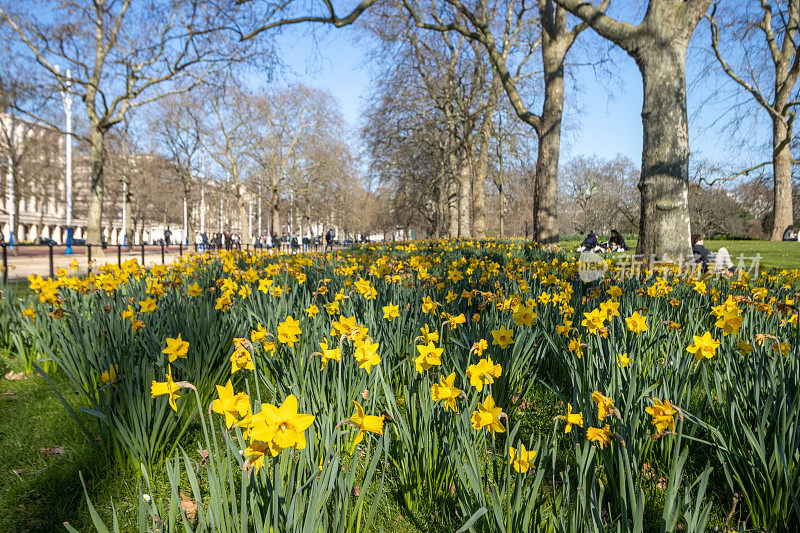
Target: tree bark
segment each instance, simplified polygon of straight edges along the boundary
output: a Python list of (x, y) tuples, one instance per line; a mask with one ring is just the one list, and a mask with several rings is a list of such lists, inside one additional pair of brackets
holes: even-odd
[(643, 80), (643, 106), (642, 110), (643, 144), (641, 175), (639, 187), (641, 194), (641, 213), (637, 253), (647, 256), (653, 255), (660, 260), (674, 260), (691, 257), (690, 222), (688, 207), (688, 174), (689, 146), (685, 78), (685, 64), (687, 41), (653, 43), (635, 55)]
[(447, 237), (454, 238), (458, 236), (459, 224), (459, 206), (458, 204), (460, 175), (458, 173), (459, 164), (458, 157), (454, 154), (450, 154), (450, 163), (447, 174), (446, 193), (447, 225)]
[(501, 238), (504, 237), (504, 197), (503, 188), (501, 183), (498, 188), (499, 202), (499, 235)]
[(545, 88), (543, 108), (538, 135), (539, 139), (534, 189), (534, 241), (544, 244), (559, 243), (558, 222), (558, 176), (561, 129), (564, 101), (564, 60), (567, 52), (554, 44), (542, 49), (544, 64)]
[(480, 239), (486, 237), (485, 202), (485, 185), (488, 171), (489, 155), (494, 114), (497, 108), (500, 88), (499, 78), (495, 73), (492, 79), (479, 135), (480, 145), (477, 166), (472, 185), (474, 212), (473, 211), (474, 229), (475, 237)]
[(279, 200), (278, 190), (276, 187), (272, 189), (271, 222), (271, 233), (279, 237), (281, 236), (281, 231), (280, 233), (281, 225), (280, 221)]
[(773, 195), (774, 203), (774, 213), (773, 228), (769, 240), (778, 241), (782, 240), (783, 233), (787, 227), (793, 225), (792, 183), (791, 168), (792, 157), (789, 144), (792, 137), (792, 129), (791, 120), (785, 120), (781, 117), (772, 115), (773, 129), (773, 154), (772, 158), (774, 179)]
[[(103, 205), (105, 189), (104, 178), (104, 133), (100, 128), (93, 126), (90, 133), (91, 149), (90, 154), (91, 180), (89, 206), (87, 220), (87, 233), (86, 240), (87, 244), (97, 245), (101, 244), (102, 232), (102, 223)], [(97, 253), (100, 254), (102, 249), (98, 248)]]
[[(458, 234), (459, 238), (470, 238), (470, 222), (471, 200), (471, 190), (472, 174), (470, 166), (470, 158), (465, 157), (461, 163), (459, 179), (458, 230)], [(465, 155), (469, 154), (470, 150), (465, 150)]]

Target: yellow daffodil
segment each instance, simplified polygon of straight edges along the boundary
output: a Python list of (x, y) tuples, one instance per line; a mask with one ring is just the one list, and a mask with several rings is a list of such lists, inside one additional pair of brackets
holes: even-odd
[(594, 391), (591, 396), (592, 400), (597, 404), (598, 410), (598, 419), (602, 420), (611, 414), (614, 410), (614, 406), (612, 398), (604, 396), (603, 394), (598, 391)]
[(196, 297), (200, 295), (202, 293), (202, 289), (201, 288), (197, 282), (193, 283), (187, 287), (187, 294), (192, 297)]
[(261, 411), (252, 416), (252, 428), (250, 432), (251, 441), (260, 441), (268, 445), (270, 453), (274, 458), (283, 450), (288, 448), (303, 449), (307, 446), (304, 432), (315, 420), (314, 415), (298, 413), (298, 405), (297, 398), (293, 395), (289, 395), (279, 407), (271, 404), (262, 404)]
[(144, 300), (139, 302), (141, 312), (148, 314), (152, 313), (156, 308), (156, 300), (148, 297)]
[(245, 392), (234, 394), (232, 383), (229, 379), (225, 386), (216, 385), (216, 389), (218, 394), (218, 398), (212, 402), (212, 410), (217, 413), (225, 416), (226, 427), (230, 428), (243, 416), (250, 410), (250, 401), (248, 396)]
[(255, 370), (255, 366), (251, 354), (246, 347), (245, 338), (233, 338), (234, 351), (230, 358), (231, 364), (231, 374), (243, 369), (250, 370)]
[(389, 321), (391, 321), (399, 316), (399, 306), (390, 303), (383, 307), (383, 318)]
[(435, 311), (436, 307), (437, 307), (437, 303), (432, 300), (431, 297), (427, 296), (423, 299), (422, 309), (423, 313), (427, 314)]
[(266, 339), (267, 333), (266, 329), (260, 322), (256, 329), (251, 331), (250, 339), (252, 343), (260, 342)]
[(442, 401), (446, 409), (450, 409), (454, 412), (458, 412), (456, 400), (462, 393), (461, 389), (456, 388), (454, 384), (456, 376), (455, 371), (446, 378), (441, 375), (439, 384), (433, 384), (431, 388), (431, 396), (433, 401)]
[(723, 336), (726, 336), (730, 334), (737, 334), (744, 323), (738, 308), (723, 310), (715, 324), (715, 326), (723, 330)]
[(432, 341), (425, 345), (417, 345), (416, 348), (419, 354), (415, 359), (415, 368), (420, 373), (431, 368), (431, 366), (437, 366), (441, 365), (440, 357), (443, 352), (443, 348), (437, 348)]
[(187, 341), (183, 341), (180, 332), (176, 338), (166, 338), (167, 347), (161, 351), (167, 355), (170, 363), (174, 362), (178, 358), (186, 358), (188, 352), (189, 344)]
[(479, 403), (476, 410), (472, 412), (471, 419), (472, 426), (475, 430), (479, 430), (485, 427), (492, 434), (505, 432), (505, 428), (501, 422), (500, 417), (502, 413), (502, 408), (496, 406), (492, 396), (488, 396), (483, 403)]
[(329, 361), (335, 361), (339, 362), (341, 359), (341, 349), (337, 346), (331, 349), (328, 346), (327, 340), (325, 340), (320, 342), (321, 353), (322, 359), (322, 368), (324, 368)]
[(369, 415), (365, 415), (363, 408), (358, 402), (354, 401), (356, 411), (349, 420), (358, 427), (359, 431), (353, 444), (354, 446), (361, 442), (366, 432), (374, 433), (379, 435), (383, 435), (383, 430), (384, 420), (383, 416)]
[(662, 402), (656, 398), (653, 398), (653, 406), (645, 408), (645, 411), (652, 416), (652, 424), (656, 426), (656, 430), (658, 434), (662, 434), (668, 429), (674, 433), (675, 431), (675, 426), (674, 415), (678, 412), (667, 399)]
[(512, 316), (514, 319), (517, 326), (523, 325), (526, 326), (531, 326), (536, 318), (536, 314), (533, 310), (533, 306), (527, 306), (520, 304), (516, 306), (516, 307), (514, 312)]
[(584, 312), (584, 318), (585, 317), (581, 323), (582, 326), (586, 327), (590, 334), (605, 333), (605, 325), (604, 323), (607, 318), (607, 313), (598, 308), (596, 308), (589, 312)]
[(180, 396), (180, 386), (173, 381), (171, 367), (168, 367), (168, 371), (166, 375), (168, 381), (164, 382), (160, 382), (152, 381), (151, 386), (151, 399), (161, 395), (168, 395), (169, 404), (172, 409), (177, 412), (177, 408), (175, 400)]
[(501, 349), (506, 349), (509, 345), (514, 343), (513, 334), (513, 330), (501, 325), (498, 330), (492, 330), (491, 333), (493, 337), (492, 345), (499, 345)]
[(494, 379), (499, 378), (502, 372), (502, 368), (500, 364), (494, 364), (488, 355), (487, 358), (479, 360), (476, 364), (469, 365), (466, 373), (471, 385), (479, 392), (481, 392), (485, 384), (489, 384), (494, 383)]
[(298, 337), (302, 332), (299, 326), (299, 321), (295, 320), (291, 315), (287, 316), (285, 321), (279, 323), (278, 330), (277, 341), (283, 344), (287, 344), (289, 347), (293, 347), (296, 342), (298, 342)]
[(354, 353), (354, 357), (359, 364), (359, 368), (366, 370), (369, 374), (372, 367), (380, 363), (381, 359), (377, 352), (379, 345), (378, 343), (373, 343), (371, 338), (367, 337), (359, 341)]
[(423, 326), (425, 327), (420, 328), (422, 333), (423, 342), (427, 344), (429, 342), (435, 342), (433, 343), (439, 342), (439, 334), (437, 330), (430, 331), (428, 323)]
[(520, 443), (520, 448), (509, 447), (509, 456), (512, 466), (519, 473), (525, 473), (531, 468), (531, 463), (537, 454), (537, 450), (527, 450), (524, 444)]
[(693, 338), (693, 344), (686, 348), (688, 352), (693, 353), (696, 360), (710, 359), (715, 355), (716, 351), (720, 344), (720, 341), (713, 339), (710, 332), (705, 332), (702, 336), (694, 335)]
[(488, 342), (484, 339), (480, 339), (472, 345), (472, 350), (477, 356), (481, 356), (484, 351), (488, 349)]
[(625, 318), (628, 330), (632, 331), (638, 335), (644, 331), (647, 331), (649, 328), (646, 323), (646, 317), (642, 316), (638, 312), (634, 312), (630, 317)]
[(576, 425), (583, 428), (583, 417), (582, 412), (578, 413), (572, 413), (572, 405), (568, 403), (568, 410), (566, 416), (560, 416), (559, 418), (566, 420), (565, 433), (571, 433), (573, 425)]
[(610, 431), (610, 427), (607, 423), (602, 429), (593, 427), (587, 428), (587, 440), (596, 443), (602, 450), (605, 445), (611, 443), (612, 432)]

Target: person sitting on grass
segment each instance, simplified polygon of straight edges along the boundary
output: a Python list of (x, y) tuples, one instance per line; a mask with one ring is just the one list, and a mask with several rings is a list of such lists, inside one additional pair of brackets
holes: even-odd
[(612, 229), (610, 238), (609, 243), (611, 251), (625, 251), (629, 249), (625, 242), (624, 238), (616, 229)]
[(782, 241), (796, 241), (800, 240), (798, 234), (793, 231), (793, 226), (789, 225), (785, 230), (782, 237)]
[(693, 258), (695, 265), (702, 265), (702, 272), (705, 273), (709, 271), (709, 263), (713, 262), (714, 268), (714, 272), (722, 273), (727, 276), (731, 276), (735, 270), (734, 266), (729, 253), (725, 247), (721, 247), (716, 254), (708, 250), (704, 245), (703, 234), (693, 234), (691, 238), (692, 246)]
[(578, 252), (589, 251), (598, 251), (600, 248), (599, 242), (596, 234), (592, 231), (590, 231), (577, 250)]

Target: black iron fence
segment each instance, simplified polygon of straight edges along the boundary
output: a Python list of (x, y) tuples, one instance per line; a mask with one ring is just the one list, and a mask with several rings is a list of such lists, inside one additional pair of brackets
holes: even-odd
[[(167, 245), (162, 243), (150, 245), (143, 244), (130, 246), (120, 245), (110, 245), (72, 244), (71, 249), (71, 254), (67, 254), (67, 246), (55, 244), (33, 244), (25, 243), (10, 245), (6, 243), (0, 243), (2, 250), (2, 283), (8, 283), (8, 255), (33, 257), (43, 257), (36, 252), (46, 248), (49, 267), (49, 274), (50, 278), (55, 278), (54, 258), (56, 254), (63, 255), (84, 256), (88, 274), (92, 272), (92, 251), (100, 248), (104, 251), (105, 259), (108, 259), (108, 249), (116, 250), (116, 257), (118, 266), (122, 266), (124, 252), (127, 258), (138, 258), (144, 266), (146, 253), (160, 253), (162, 264), (166, 264), (166, 256), (177, 252), (179, 257), (186, 253), (216, 253), (223, 249), (229, 251), (233, 250), (251, 253), (270, 250), (282, 251), (287, 253), (318, 252), (328, 248), (323, 243), (315, 242), (293, 246), (287, 242), (280, 242), (270, 247), (261, 244), (251, 245), (244, 245), (232, 243), (221, 246), (214, 243), (186, 245), (182, 243)], [(340, 249), (340, 245), (335, 248)]]

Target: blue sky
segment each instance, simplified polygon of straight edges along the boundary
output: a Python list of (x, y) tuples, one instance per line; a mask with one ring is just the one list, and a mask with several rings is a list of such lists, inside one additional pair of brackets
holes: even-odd
[[(576, 155), (594, 155), (604, 158), (613, 158), (617, 153), (626, 156), (638, 164), (641, 158), (642, 140), (641, 110), (642, 98), (641, 76), (633, 60), (622, 53), (616, 53), (614, 66), (618, 79), (612, 85), (613, 95), (609, 96), (607, 83), (599, 83), (588, 68), (577, 72), (581, 92), (568, 91), (566, 96), (567, 118), (562, 154), (562, 162)], [(370, 78), (365, 51), (370, 46), (368, 40), (357, 38), (357, 32), (350, 28), (336, 30), (319, 27), (314, 27), (315, 39), (310, 32), (310, 27), (293, 27), (278, 38), (279, 53), (286, 67), (281, 77), (285, 81), (297, 80), (328, 91), (341, 102), (343, 114), (355, 139), (370, 89)], [(768, 142), (770, 130), (765, 120), (757, 126), (751, 126), (751, 136), (756, 141), (744, 149), (731, 134), (712, 124), (725, 110), (724, 104), (706, 105), (698, 114), (697, 107), (715, 85), (731, 83), (721, 75), (698, 79), (696, 62), (690, 54), (688, 70), (689, 81), (696, 80), (689, 93), (690, 141), (692, 154), (733, 167), (741, 168), (769, 159), (769, 153), (765, 148), (753, 149), (754, 144)], [(574, 98), (581, 98), (581, 113), (574, 113)]]

